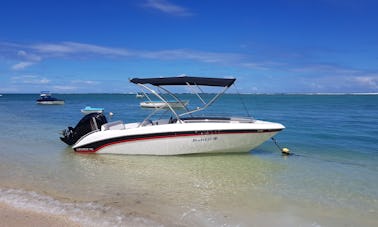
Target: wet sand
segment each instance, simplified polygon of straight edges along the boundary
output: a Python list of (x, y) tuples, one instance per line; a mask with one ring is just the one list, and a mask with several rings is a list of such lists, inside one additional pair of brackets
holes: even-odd
[(80, 225), (74, 222), (73, 222), (62, 216), (45, 214), (16, 208), (0, 203), (0, 221), (1, 219), (0, 227), (21, 227), (28, 226), (49, 227), (79, 227)]

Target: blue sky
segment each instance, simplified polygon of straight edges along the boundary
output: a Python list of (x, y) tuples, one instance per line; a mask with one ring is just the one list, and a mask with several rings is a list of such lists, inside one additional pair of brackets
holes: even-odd
[(83, 0), (79, 1), (3, 0), (0, 4), (0, 93), (27, 93), (48, 90), (58, 93), (86, 93), (91, 92), (120, 93), (135, 92), (136, 88), (128, 82), (128, 78), (140, 77), (176, 76), (181, 75), (215, 77), (236, 77), (238, 90), (242, 92), (260, 93), (335, 92), (378, 92), (378, 0), (311, 0), (241, 1), (237, 0), (223, 1), (156, 0)]

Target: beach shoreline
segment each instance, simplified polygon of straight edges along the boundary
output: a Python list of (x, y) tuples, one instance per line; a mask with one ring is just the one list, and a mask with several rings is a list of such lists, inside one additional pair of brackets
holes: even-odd
[(60, 215), (55, 215), (44, 213), (37, 212), (25, 209), (16, 208), (4, 203), (0, 203), (0, 218), (1, 222), (0, 226), (5, 227), (17, 227), (28, 226), (51, 227), (77, 227), (81, 226), (81, 225), (68, 219), (67, 217)]

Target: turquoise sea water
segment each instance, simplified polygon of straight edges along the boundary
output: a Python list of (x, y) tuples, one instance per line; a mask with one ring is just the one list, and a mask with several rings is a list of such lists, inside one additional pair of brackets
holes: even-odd
[[(149, 112), (139, 108), (139, 101), (134, 95), (118, 94), (95, 94), (55, 95), (66, 100), (66, 105), (54, 106), (35, 105), (38, 94), (4, 94), (0, 99), (0, 202), (45, 213), (65, 215), (70, 219), (89, 226), (267, 226), (378, 226), (378, 95), (237, 95), (227, 94), (207, 111), (212, 114), (246, 115), (244, 106), (240, 104), (241, 99), (251, 115), (257, 119), (279, 122), (287, 127), (275, 137), (281, 146), (290, 148), (295, 155), (283, 158), (271, 140), (249, 153), (231, 154), (170, 156), (172, 157), (77, 154), (59, 140), (59, 132), (69, 125), (74, 126), (82, 116), (79, 110), (86, 106), (103, 107), (105, 111), (114, 113), (112, 120), (131, 122), (142, 120)], [(195, 107), (196, 101), (189, 104)]]

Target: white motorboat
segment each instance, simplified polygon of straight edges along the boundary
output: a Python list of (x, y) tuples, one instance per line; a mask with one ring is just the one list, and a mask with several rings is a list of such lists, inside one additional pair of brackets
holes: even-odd
[(104, 112), (104, 108), (100, 108), (96, 107), (87, 106), (83, 109), (81, 109), (81, 112), (86, 115), (92, 113), (102, 113)]
[(182, 100), (174, 101), (170, 100), (170, 101), (164, 99), (164, 101), (159, 100), (161, 101), (152, 100), (149, 95), (145, 92), (140, 92), (137, 94), (142, 94), (144, 99), (145, 98), (148, 100), (146, 101), (140, 102), (140, 107), (145, 108), (160, 108), (162, 109), (171, 107), (172, 108), (183, 108), (187, 106), (189, 102), (189, 100)]
[[(64, 131), (61, 139), (78, 152), (147, 155), (174, 155), (200, 153), (214, 153), (247, 152), (255, 148), (285, 128), (282, 124), (258, 120), (251, 118), (225, 117), (197, 117), (193, 114), (204, 110), (211, 105), (234, 83), (235, 79), (196, 77), (181, 76), (181, 77), (145, 78), (136, 78), (130, 79), (131, 82), (150, 92), (166, 104), (172, 115), (171, 118), (154, 120), (151, 118), (164, 110), (154, 109), (143, 121), (125, 124), (121, 121), (108, 122), (103, 114), (95, 113), (87, 115), (79, 122), (75, 128), (70, 127)], [(165, 88), (174, 85), (187, 85), (194, 91), (193, 87), (205, 86), (219, 87), (223, 89), (206, 102), (199, 92), (194, 92), (203, 104), (190, 110), (185, 106), (182, 113), (172, 107), (165, 97), (156, 92), (155, 88), (166, 91), (176, 102), (181, 102), (177, 96)]]
[(62, 105), (64, 104), (64, 100), (59, 99), (52, 97), (51, 93), (48, 91), (42, 91), (40, 94), (40, 98), (36, 100), (37, 105), (38, 104), (49, 105)]
[(140, 106), (144, 108), (170, 108), (167, 106), (170, 106), (172, 108), (183, 108), (188, 105), (189, 101), (190, 100), (182, 100), (182, 102), (174, 101), (169, 101), (165, 102), (161, 101), (145, 101), (140, 103)]
[(144, 98), (145, 96), (145, 94), (143, 93), (138, 92), (137, 94), (136, 92), (136, 98)]

